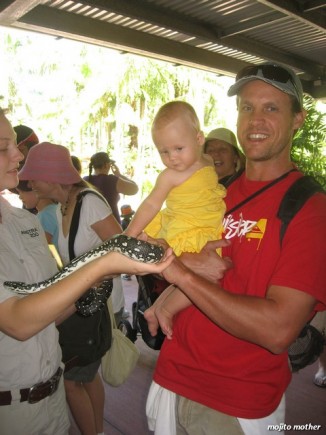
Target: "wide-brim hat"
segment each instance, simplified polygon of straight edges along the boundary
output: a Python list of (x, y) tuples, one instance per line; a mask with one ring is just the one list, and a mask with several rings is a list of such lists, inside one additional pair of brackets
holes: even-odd
[(236, 148), (238, 148), (237, 140), (235, 134), (230, 130), (226, 128), (219, 128), (212, 130), (206, 137), (206, 141), (215, 140), (220, 140), (225, 142), (235, 147)]
[(67, 185), (75, 184), (83, 180), (82, 179), (78, 172), (74, 167), (72, 163), (69, 151), (66, 147), (48, 142), (43, 142), (32, 147), (28, 154), (24, 165), (19, 174), (19, 180), (28, 180), (43, 181), (51, 183), (57, 183)]
[(237, 95), (242, 87), (247, 83), (254, 80), (260, 80), (273, 86), (283, 92), (295, 97), (299, 103), (301, 108), (303, 107), (303, 91), (301, 82), (298, 76), (290, 69), (281, 65), (269, 62), (258, 65), (252, 65), (245, 67), (239, 71), (236, 77), (236, 81), (229, 89), (227, 95), (232, 96)]

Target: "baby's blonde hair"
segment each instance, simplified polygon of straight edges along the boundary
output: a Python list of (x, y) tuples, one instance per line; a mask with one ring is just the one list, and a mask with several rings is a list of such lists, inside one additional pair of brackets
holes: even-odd
[(188, 121), (190, 125), (196, 132), (200, 132), (200, 123), (197, 115), (193, 107), (189, 103), (182, 101), (171, 101), (161, 106), (153, 120), (151, 132), (152, 132), (152, 138), (155, 131), (156, 130), (164, 127), (175, 119), (179, 117), (183, 117)]

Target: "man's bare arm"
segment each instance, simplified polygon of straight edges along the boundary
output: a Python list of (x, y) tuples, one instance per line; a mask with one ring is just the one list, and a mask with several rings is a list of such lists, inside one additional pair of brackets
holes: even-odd
[(183, 264), (179, 259), (175, 259), (171, 265), (163, 272), (164, 279), (178, 286), (191, 301), (195, 305), (209, 318), (216, 324), (231, 334), (239, 338), (259, 345), (276, 354), (285, 351), (298, 335), (309, 317), (316, 303), (313, 297), (303, 292), (286, 287), (272, 286), (268, 289), (266, 298), (233, 294), (222, 288), (219, 284), (213, 283), (202, 277), (197, 275)]
[(200, 253), (192, 254), (194, 253), (184, 253), (180, 256), (180, 260), (191, 270), (200, 276), (201, 276), (214, 283), (217, 283), (232, 266), (232, 261), (228, 258), (222, 258), (217, 254), (216, 250), (223, 247), (227, 246), (231, 243), (226, 240), (219, 240), (215, 241), (211, 241), (207, 243)]

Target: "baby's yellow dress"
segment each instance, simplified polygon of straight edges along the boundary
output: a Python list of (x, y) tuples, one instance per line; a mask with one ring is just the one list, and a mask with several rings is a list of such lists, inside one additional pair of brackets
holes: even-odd
[(147, 226), (144, 231), (152, 237), (165, 239), (172, 248), (177, 256), (181, 255), (184, 252), (200, 252), (208, 241), (220, 239), (223, 231), (223, 227), (222, 222), (226, 208), (223, 198), (227, 195), (225, 187), (218, 183), (218, 179), (214, 168), (210, 166), (206, 166), (196, 172), (182, 184), (172, 189), (169, 193), (166, 200), (166, 208), (162, 209)]

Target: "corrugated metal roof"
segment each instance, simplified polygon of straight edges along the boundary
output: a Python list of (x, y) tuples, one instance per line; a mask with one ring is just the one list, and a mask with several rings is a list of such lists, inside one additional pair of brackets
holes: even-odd
[(7, 0), (4, 6), (0, 6), (0, 24), (29, 29), (112, 47), (185, 64), (212, 71), (234, 74), (246, 63), (258, 63), (269, 60), (285, 64), (295, 69), (303, 81), (305, 89), (316, 97), (326, 97), (325, 81), (326, 77), (325, 65), (326, 55), (326, 2), (315, 0), (276, 0), (272, 1), (258, 0), (98, 0), (83, 1), (63, 0), (45, 0), (13, 1)]

